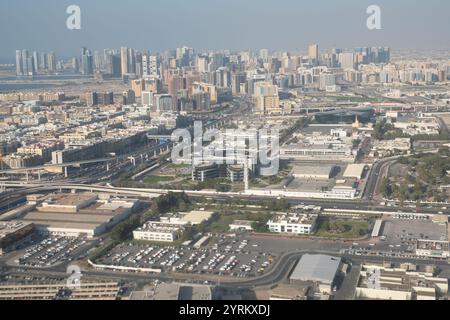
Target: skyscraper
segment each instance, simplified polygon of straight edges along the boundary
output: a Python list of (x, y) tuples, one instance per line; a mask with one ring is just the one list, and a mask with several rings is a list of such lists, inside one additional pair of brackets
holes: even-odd
[(16, 75), (19, 76), (23, 76), (24, 74), (24, 69), (22, 55), (22, 51), (20, 50), (16, 50)]
[(47, 53), (43, 52), (42, 52), (40, 56), (40, 69), (43, 70), (47, 70), (48, 66), (48, 62)]
[(128, 51), (128, 73), (136, 74), (136, 59), (135, 50), (131, 48), (129, 48)]
[(30, 55), (28, 50), (24, 49), (26, 50), (16, 51), (16, 74), (19, 76), (31, 76), (35, 75), (36, 72), (33, 55)]
[(121, 77), (121, 60), (120, 56), (113, 53), (108, 53), (106, 56), (106, 68), (108, 73), (114, 77), (117, 78)]
[(269, 58), (269, 50), (267, 49), (261, 49), (259, 55), (260, 59), (263, 60), (264, 63), (267, 63)]
[(36, 51), (34, 51), (33, 54), (33, 61), (35, 72), (37, 72), (40, 68), (40, 56), (38, 52)]
[(56, 72), (56, 57), (54, 52), (49, 52), (47, 58), (48, 56), (48, 71), (51, 72)]
[(81, 50), (81, 73), (85, 75), (88, 75), (93, 74), (94, 65), (92, 64), (94, 63), (93, 58), (91, 51), (84, 47)]
[(121, 72), (122, 76), (129, 73), (128, 52), (128, 48), (124, 47), (122, 47), (120, 51), (121, 51)]
[(319, 48), (317, 44), (313, 44), (309, 46), (308, 51), (308, 55), (310, 60), (312, 64), (317, 65), (319, 62)]

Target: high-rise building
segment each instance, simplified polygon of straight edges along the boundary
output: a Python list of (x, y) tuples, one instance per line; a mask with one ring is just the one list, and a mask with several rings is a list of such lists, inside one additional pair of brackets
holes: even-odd
[(331, 73), (322, 73), (320, 76), (320, 82), (319, 86), (320, 90), (326, 90), (327, 88), (327, 87), (336, 85), (336, 75)]
[(261, 49), (259, 54), (259, 58), (265, 63), (267, 63), (269, 60), (269, 50), (267, 49)]
[(308, 51), (308, 55), (309, 59), (313, 65), (317, 65), (319, 62), (319, 48), (317, 44), (313, 44), (309, 46)]
[(229, 69), (225, 67), (220, 67), (220, 68), (216, 70), (216, 72), (215, 85), (220, 88), (225, 88), (230, 86), (231, 84), (231, 78)]
[(81, 73), (85, 75), (88, 75), (93, 74), (94, 68), (94, 64), (93, 57), (91, 51), (84, 47), (81, 50)]
[(131, 48), (129, 48), (128, 51), (128, 73), (135, 74), (136, 72), (136, 59), (135, 50)]
[(75, 57), (73, 58), (72, 59), (72, 68), (75, 73), (78, 73), (79, 71), (79, 62), (77, 58)]
[(121, 53), (121, 72), (122, 76), (129, 73), (129, 63), (128, 48), (124, 47), (122, 47), (120, 51)]
[(154, 100), (153, 102), (154, 96), (154, 92), (147, 91), (143, 91), (141, 97), (141, 104), (144, 106), (150, 106), (154, 104)]
[(103, 105), (110, 105), (114, 104), (114, 96), (113, 92), (105, 92), (107, 93), (103, 93), (102, 97), (102, 101)]
[(107, 73), (116, 78), (122, 77), (121, 76), (121, 60), (120, 56), (113, 53), (108, 53), (106, 56), (106, 67)]
[(239, 73), (234, 73), (233, 72), (231, 81), (232, 93), (234, 95), (241, 93), (241, 84), (246, 82), (246, 76), (245, 72), (237, 72)]
[(96, 71), (101, 70), (103, 65), (103, 59), (101, 54), (97, 51), (95, 51), (94, 54), (94, 66)]
[(139, 79), (137, 80), (133, 80), (131, 83), (132, 90), (133, 90), (136, 96), (141, 96), (143, 91), (145, 91), (145, 80), (143, 79)]
[(128, 90), (124, 92), (123, 93), (123, 104), (125, 105), (129, 105), (134, 104), (136, 100), (135, 98), (135, 94), (133, 90)]
[(355, 69), (355, 54), (352, 52), (348, 52), (344, 53), (341, 53), (339, 56), (339, 61), (342, 69)]
[(97, 92), (90, 92), (86, 94), (86, 100), (87, 106), (95, 106), (99, 104), (99, 101)]
[(150, 76), (155, 77), (160, 77), (160, 60), (158, 56), (157, 55), (153, 55), (149, 57), (149, 62)]
[(16, 50), (16, 75), (19, 76), (23, 76), (24, 74), (24, 68), (22, 56), (22, 51), (20, 50)]
[(47, 70), (48, 68), (48, 60), (47, 53), (43, 52), (42, 52), (40, 56), (40, 69), (43, 70)]
[(160, 62), (158, 56), (154, 55), (150, 55), (147, 53), (142, 55), (142, 76), (147, 77), (159, 77), (160, 75)]
[(31, 76), (35, 75), (36, 71), (33, 55), (30, 55), (28, 50), (17, 50), (16, 53), (16, 74), (19, 76)]
[(203, 73), (209, 71), (208, 69), (209, 59), (208, 57), (203, 55), (199, 55), (197, 58), (196, 62), (197, 70), (198, 72)]
[(278, 87), (267, 81), (262, 81), (264, 82), (259, 82), (255, 83), (254, 90), (254, 96), (256, 101), (255, 105), (256, 109), (255, 111), (260, 114), (267, 114), (271, 113), (276, 110), (277, 112), (280, 108), (279, 98), (278, 91)]
[(56, 56), (54, 52), (49, 52), (47, 56), (48, 60), (47, 64), (48, 66), (48, 71), (53, 73), (56, 72), (57, 69), (56, 64), (57, 64), (56, 60)]
[(40, 68), (40, 56), (38, 52), (36, 51), (34, 51), (33, 54), (33, 62), (36, 73)]

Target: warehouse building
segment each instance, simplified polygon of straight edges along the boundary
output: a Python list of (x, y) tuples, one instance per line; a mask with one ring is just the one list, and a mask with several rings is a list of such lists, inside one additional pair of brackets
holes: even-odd
[(320, 255), (305, 254), (299, 261), (289, 278), (291, 284), (305, 285), (309, 283), (317, 286), (321, 293), (331, 294), (336, 283), (337, 277), (342, 266), (341, 258), (339, 258), (327, 255)]
[(91, 238), (100, 235), (130, 216), (139, 201), (130, 199), (124, 200), (117, 199), (99, 200), (97, 194), (88, 193), (84, 194), (63, 194), (53, 195), (35, 210), (27, 213), (21, 218), (21, 221), (33, 223), (38, 231), (45, 234), (50, 234), (75, 237), (83, 235)]
[(362, 179), (367, 166), (366, 164), (352, 164), (348, 165), (344, 173), (343, 177), (346, 178), (352, 178), (360, 180)]
[(322, 166), (295, 166), (293, 169), (293, 175), (295, 178), (304, 179), (309, 179), (326, 180), (330, 179), (333, 175), (335, 170), (335, 166), (333, 165), (324, 165)]

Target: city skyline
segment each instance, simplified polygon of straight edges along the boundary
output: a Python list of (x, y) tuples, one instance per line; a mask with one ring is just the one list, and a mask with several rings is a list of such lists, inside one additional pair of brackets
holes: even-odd
[[(445, 7), (450, 7), (450, 3), (443, 4), (436, 0), (424, 4), (416, 1), (378, 1), (381, 10), (382, 30), (369, 30), (366, 26), (367, 15), (366, 10), (372, 2), (348, 0), (338, 6), (327, 0), (315, 4), (289, 0), (274, 1), (270, 0), (258, 1), (259, 6), (252, 0), (245, 3), (233, 0), (220, 7), (220, 19), (217, 20), (216, 5), (210, 1), (200, 0), (182, 2), (178, 0), (143, 3), (137, 0), (112, 4), (99, 1), (93, 3), (82, 0), (77, 3), (81, 9), (81, 30), (68, 30), (65, 24), (67, 17), (66, 8), (71, 5), (70, 1), (45, 0), (30, 5), (26, 0), (2, 3), (0, 12), (1, 36), (4, 41), (0, 53), (0, 61), (12, 63), (15, 49), (28, 47), (38, 51), (55, 51), (59, 57), (74, 56), (82, 46), (95, 49), (126, 46), (160, 52), (168, 49), (185, 45), (203, 50), (242, 50), (266, 48), (270, 50), (291, 51), (304, 51), (310, 43), (319, 43), (321, 48), (367, 46), (388, 46), (409, 49), (434, 50), (449, 49), (445, 41), (445, 31), (450, 28), (450, 22), (445, 17)], [(45, 12), (46, 19), (36, 12)]]
[[(423, 300), (450, 301), (450, 45), (448, 41), (450, 1), (380, 0), (130, 0), (126, 1), (84, 0), (2, 1), (0, 5), (0, 192), (0, 300), (144, 300), (169, 316), (201, 318), (256, 316), (267, 318), (312, 301)], [(173, 301), (168, 309), (157, 301)], [(293, 301), (278, 308), (277, 300)]]

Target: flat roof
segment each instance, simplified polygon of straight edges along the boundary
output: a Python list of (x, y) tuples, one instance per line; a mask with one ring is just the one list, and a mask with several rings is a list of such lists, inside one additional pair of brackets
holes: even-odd
[(295, 165), (293, 169), (294, 173), (294, 174), (299, 175), (297, 174), (308, 175), (330, 175), (335, 166), (333, 165), (320, 165), (316, 166), (300, 165)]
[(356, 178), (360, 179), (367, 165), (365, 164), (349, 164), (346, 169), (343, 176), (345, 178)]
[(161, 284), (156, 287), (153, 296), (153, 300), (189, 300), (187, 301), (211, 300), (211, 290), (208, 286), (196, 285), (188, 285), (173, 283), (171, 284)]
[(93, 223), (100, 224), (108, 221), (112, 219), (114, 215), (100, 215), (90, 214), (68, 213), (58, 213), (38, 212), (34, 211), (26, 214), (21, 220), (28, 221), (33, 221), (40, 222), (38, 221), (47, 222), (62, 222), (85, 223)]
[(81, 193), (77, 194), (54, 194), (49, 197), (44, 203), (45, 203), (50, 206), (78, 206), (84, 203), (85, 202), (98, 197), (96, 194), (92, 193)]
[(0, 239), (5, 237), (10, 234), (14, 233), (32, 224), (32, 222), (15, 221), (1, 222), (0, 220)]
[(341, 258), (331, 256), (327, 255), (317, 255), (305, 254), (299, 261), (291, 275), (289, 280), (310, 281), (318, 282), (331, 285), (333, 282), (340, 265)]
[(380, 220), (376, 220), (372, 233), (371, 237), (378, 237), (380, 234), (381, 229), (383, 222), (383, 220), (379, 219)]
[(194, 224), (199, 224), (210, 219), (213, 214), (213, 212), (205, 211), (193, 211), (186, 213), (181, 220), (187, 222)]
[(91, 232), (95, 230), (99, 225), (100, 224), (92, 223), (78, 223), (72, 222), (50, 221), (32, 221), (36, 225), (38, 229), (44, 227), (48, 229), (65, 229), (65, 231), (82, 232)]

